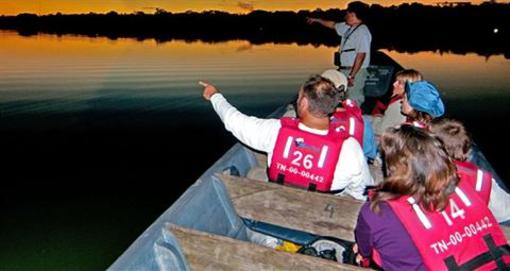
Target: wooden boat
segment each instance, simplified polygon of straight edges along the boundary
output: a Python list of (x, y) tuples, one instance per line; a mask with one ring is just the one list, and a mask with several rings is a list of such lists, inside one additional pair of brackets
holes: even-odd
[[(354, 241), (353, 231), (362, 202), (347, 198), (307, 191), (262, 181), (266, 171), (266, 156), (237, 143), (213, 165), (175, 202), (110, 266), (109, 270), (280, 270), (363, 270), (358, 267), (306, 255), (279, 251), (251, 243), (248, 235), (254, 230), (286, 240), (304, 247), (324, 237), (347, 242)], [(476, 158), (487, 169), (493, 171), (483, 154), (477, 151)], [(285, 111), (286, 105), (276, 111), (273, 116), (281, 116)], [(510, 236), (509, 228), (503, 227), (508, 240)], [(370, 168), (376, 173), (377, 168)]]

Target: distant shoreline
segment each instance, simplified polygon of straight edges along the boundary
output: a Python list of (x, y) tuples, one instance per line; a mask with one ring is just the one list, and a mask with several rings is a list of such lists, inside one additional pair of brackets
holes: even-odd
[[(163, 8), (157, 7), (149, 7), (155, 12), (151, 13), (147, 13), (142, 10), (129, 13), (124, 13), (113, 10), (107, 12), (67, 13), (61, 13), (61, 12), (45, 14), (37, 14), (26, 12), (19, 13), (16, 15), (0, 15), (0, 17), (14, 17), (25, 14), (35, 15), (41, 17), (45, 16), (60, 15), (105, 15), (109, 14), (126, 15), (147, 15), (170, 14), (176, 15), (195, 14), (224, 14), (240, 16), (248, 15), (251, 13), (266, 12), (270, 13), (291, 12), (295, 13), (318, 12), (329, 12), (342, 10), (337, 8), (322, 9), (318, 7), (312, 11), (311, 9), (291, 10), (272, 10), (254, 9), (246, 13), (235, 13), (219, 10), (213, 10), (215, 9), (201, 11), (189, 10), (181, 12), (176, 12), (168, 11)], [(477, 4), (473, 4), (469, 2), (444, 2), (433, 4), (422, 4), (417, 2), (411, 3), (403, 3), (399, 5), (393, 5), (385, 6), (378, 4), (368, 4), (371, 9), (399, 9), (412, 7), (427, 8), (467, 8), (465, 7), (474, 8), (485, 6), (500, 6), (510, 4), (510, 3), (499, 3), (494, 0), (490, 0)]]
[[(116, 13), (67, 15), (59, 14), (38, 16), (34, 14), (22, 14), (15, 16), (0, 16), (0, 29), (17, 31), (20, 35), (29, 36), (41, 33), (61, 35), (72, 34), (93, 37), (106, 37), (111, 39), (124, 38), (133, 38), (138, 40), (153, 39), (160, 43), (175, 40), (213, 42), (221, 42), (231, 40), (246, 40), (253, 44), (261, 44), (268, 43), (285, 44), (338, 46), (340, 39), (334, 31), (315, 25), (306, 25), (306, 17), (318, 17), (341, 22), (345, 11), (337, 9), (308, 11), (277, 11), (273, 12), (256, 10), (246, 14), (232, 14), (218, 11), (175, 13), (159, 10), (154, 14), (146, 14), (142, 12), (131, 14), (120, 14)], [(510, 60), (510, 30), (508, 22), (510, 15), (510, 3), (503, 4), (486, 2), (479, 5), (466, 4), (454, 6), (429, 6), (415, 3), (389, 7), (373, 4), (370, 8), (370, 20), (368, 25), (372, 32), (374, 49), (388, 49), (403, 52), (433, 51), (450, 52), (461, 54), (474, 53), (485, 56), (503, 55)]]

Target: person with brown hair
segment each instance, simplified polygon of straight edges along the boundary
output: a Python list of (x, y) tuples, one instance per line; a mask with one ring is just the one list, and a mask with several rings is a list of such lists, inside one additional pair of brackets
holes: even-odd
[(425, 130), (409, 125), (403, 125), (398, 128), (390, 128), (381, 136), (381, 147), (386, 162), (387, 176), (384, 182), (379, 185), (361, 209), (355, 231), (358, 248), (361, 256), (372, 259), (385, 270), (472, 270), (480, 267), (494, 269), (508, 267), (508, 258), (502, 256), (510, 252), (504, 235), (487, 205), (473, 188), (473, 184), (457, 176), (455, 165), (449, 157), (440, 140)]
[(376, 106), (372, 112), (372, 116), (371, 119), (373, 128), (376, 135), (379, 136), (389, 127), (394, 127), (406, 121), (406, 116), (402, 114), (402, 100), (404, 96), (406, 82), (413, 82), (423, 80), (421, 73), (413, 69), (405, 69), (395, 73), (395, 80), (393, 84), (392, 95), (388, 104), (384, 104), (381, 102), (377, 102)]
[(442, 119), (433, 119), (429, 126), (430, 131), (436, 135), (443, 143), (446, 150), (455, 163), (457, 168), (458, 173), (461, 178), (470, 178), (472, 183), (475, 183), (475, 188), (484, 199), (489, 202), (489, 208), (500, 223), (506, 221), (510, 220), (510, 195), (503, 190), (489, 172), (481, 169), (476, 165), (468, 161), (469, 155), (472, 145), (471, 139), (463, 124), (459, 121), (451, 119), (442, 118)]
[(405, 94), (402, 101), (402, 114), (407, 117), (407, 122), (419, 127), (426, 128), (431, 120), (442, 116), (445, 112), (445, 107), (438, 89), (430, 82), (423, 80), (411, 82), (407, 81), (405, 84)]

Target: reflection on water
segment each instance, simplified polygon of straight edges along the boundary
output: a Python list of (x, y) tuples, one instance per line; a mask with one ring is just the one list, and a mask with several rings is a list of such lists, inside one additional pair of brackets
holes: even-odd
[(408, 54), (384, 51), (390, 56), (405, 67), (411, 67), (423, 72), (426, 78), (428, 78), (441, 88), (446, 96), (452, 98), (474, 96), (506, 96), (510, 95), (510, 81), (507, 76), (510, 72), (510, 61), (502, 56), (492, 56), (487, 58), (474, 54), (461, 55), (449, 54), (440, 54), (432, 52), (422, 52), (414, 54)]
[[(198, 109), (205, 110), (210, 107), (201, 97), (197, 81), (205, 79), (218, 85), (240, 108), (261, 116), (267, 115), (275, 108), (289, 99), (308, 75), (321, 70), (329, 62), (329, 51), (324, 48), (267, 45), (253, 46), (246, 42), (236, 41), (219, 44), (173, 42), (160, 44), (149, 41), (139, 42), (129, 39), (114, 41), (104, 38), (60, 37), (44, 35), (27, 38), (3, 31), (1, 35), (0, 56), (6, 65), (0, 66), (0, 109), (4, 120), (10, 128), (25, 124), (33, 127), (31, 123), (19, 123), (19, 114), (46, 114), (50, 122), (42, 126), (67, 125), (70, 121), (79, 129), (81, 119), (75, 115), (81, 113), (131, 110), (136, 111), (139, 118), (146, 114), (152, 121), (155, 113), (167, 120), (165, 116), (175, 111), (196, 114)], [(106, 125), (116, 125), (123, 116), (118, 114)], [(94, 122), (108, 122), (110, 117), (106, 116)], [(127, 113), (125, 121), (133, 121), (132, 116)], [(60, 114), (57, 119), (52, 118), (54, 114)], [(63, 112), (75, 114), (66, 116)]]
[[(332, 67), (333, 48), (290, 45), (252, 45), (242, 40), (216, 44), (175, 42), (158, 44), (150, 40), (140, 42), (129, 39), (110, 40), (103, 38), (41, 35), (23, 38), (12, 32), (0, 32), (0, 147), (7, 161), (4, 165), (0, 201), (5, 210), (2, 219), (0, 258), (7, 270), (28, 269), (40, 270), (75, 269), (78, 264), (84, 269), (104, 269), (165, 209), (210, 165), (235, 141), (225, 130), (208, 103), (202, 99), (197, 80), (208, 80), (221, 88), (231, 102), (247, 113), (263, 117), (291, 98), (307, 76)], [(510, 152), (504, 133), (488, 124), (488, 119), (505, 123), (510, 115), (507, 108), (510, 101), (510, 61), (498, 56), (487, 59), (474, 55), (439, 54), (431, 52), (412, 54), (385, 52), (404, 66), (418, 69), (444, 92), (449, 114), (466, 122), (477, 141), (502, 177), (510, 178), (510, 174), (500, 154)], [(34, 230), (34, 221), (44, 221)]]

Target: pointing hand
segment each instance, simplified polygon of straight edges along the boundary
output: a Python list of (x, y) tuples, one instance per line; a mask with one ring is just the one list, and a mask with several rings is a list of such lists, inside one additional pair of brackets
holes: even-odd
[(203, 97), (207, 100), (210, 100), (213, 95), (219, 92), (215, 86), (203, 81), (199, 81), (198, 83), (202, 86), (204, 87), (203, 93)]

